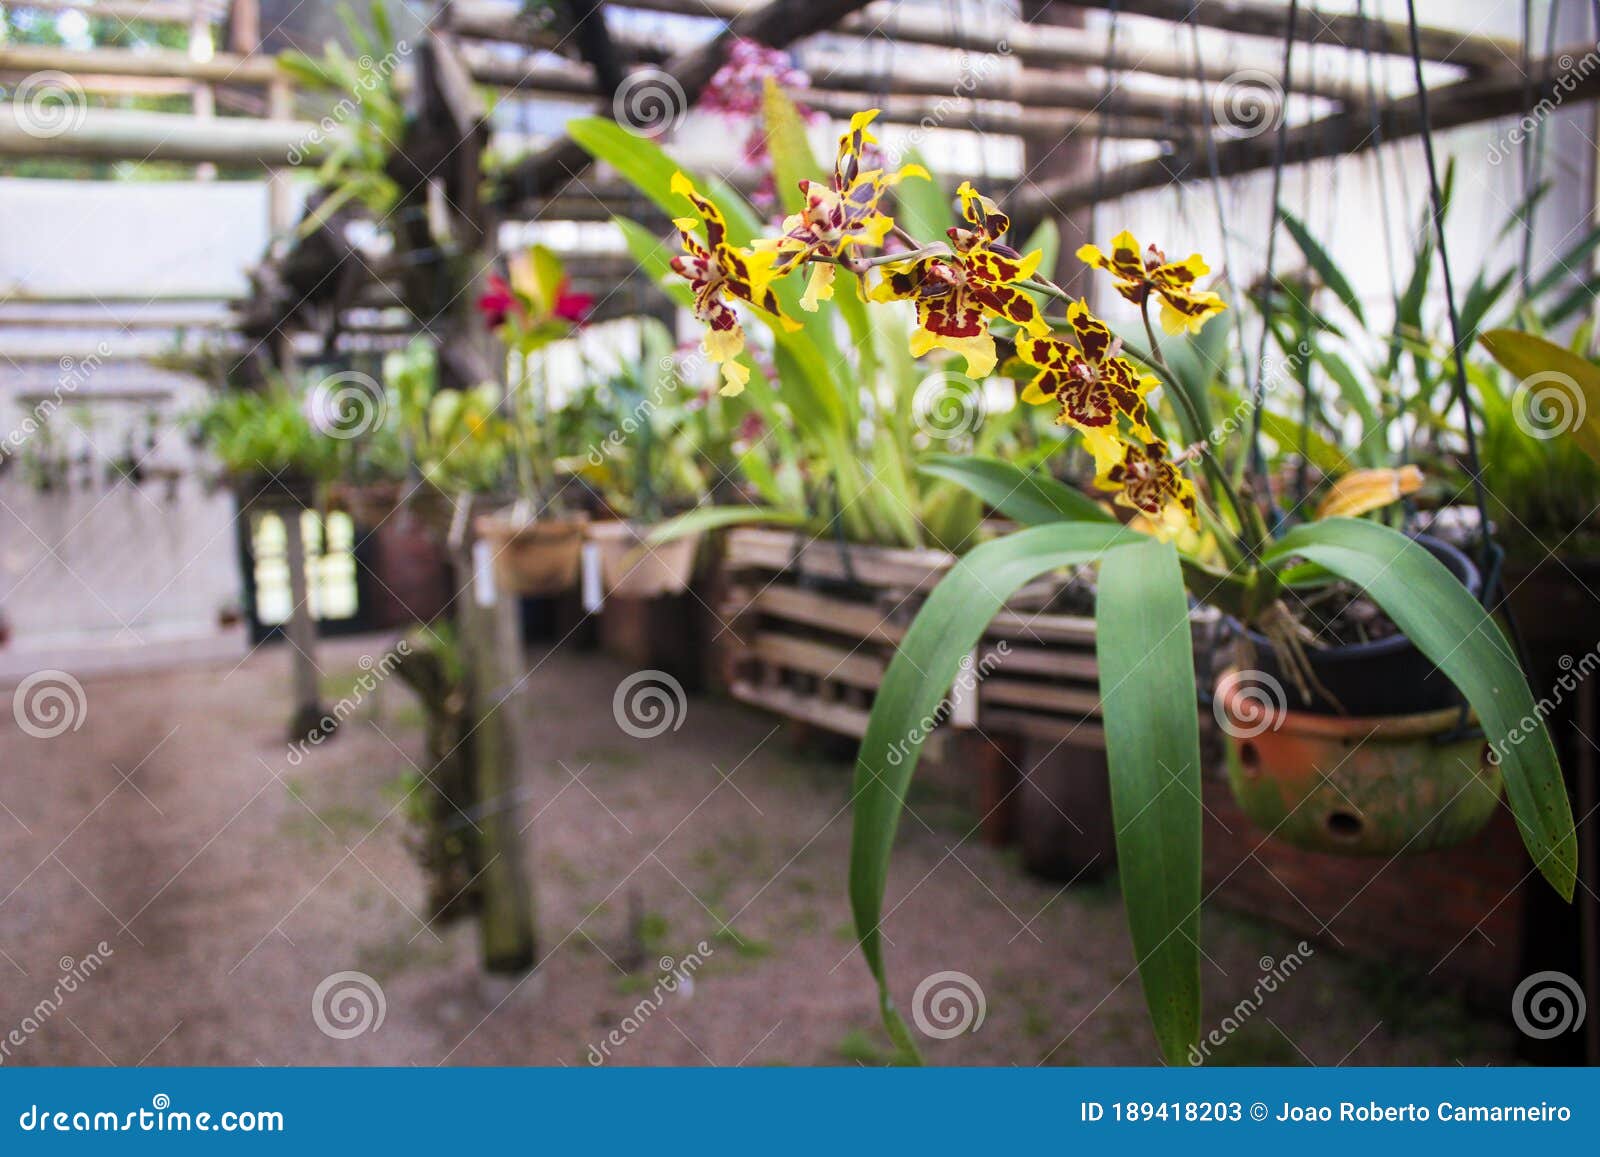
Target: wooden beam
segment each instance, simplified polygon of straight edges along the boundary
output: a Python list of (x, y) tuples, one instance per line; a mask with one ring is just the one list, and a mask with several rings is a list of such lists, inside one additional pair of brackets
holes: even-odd
[[(682, 88), (686, 104), (690, 106), (725, 59), (727, 45), (735, 38), (749, 38), (778, 49), (836, 24), (839, 20), (860, 8), (865, 0), (774, 0), (736, 18), (712, 40), (688, 53), (675, 54), (664, 66)], [(569, 138), (564, 138), (512, 169), (501, 183), (500, 198), (503, 202), (552, 190), (586, 170), (592, 161), (588, 153)]]
[(208, 162), (237, 167), (290, 167), (290, 157), (296, 154), (313, 163), (329, 146), (328, 136), (312, 123), (288, 121), (261, 121), (244, 118), (202, 119), (188, 115), (153, 113), (87, 107), (80, 122), (51, 137), (31, 134), (13, 116), (0, 117), (0, 156), (42, 156), (106, 160), (167, 161), (189, 163)]
[[(867, 51), (867, 39), (1007, 56), (1040, 71), (1098, 68), (1186, 80), (1196, 75), (1192, 53), (1163, 47), (1113, 45), (1104, 34), (1005, 18), (953, 25), (943, 13), (876, 0), (840, 22), (834, 32), (864, 38), (837, 46), (846, 56)], [(562, 38), (519, 20), (520, 9), (506, 3), (480, 3), (453, 6), (457, 31), (469, 38), (506, 41), (553, 51)], [(730, 20), (753, 7), (745, 0), (634, 0), (615, 6)], [(615, 42), (630, 62), (659, 63), (670, 55), (664, 45), (618, 29), (613, 34)], [(1277, 78), (1281, 70), (1281, 55), (1264, 48), (1239, 54), (1232, 62), (1233, 69)], [(1317, 78), (1318, 94), (1342, 103), (1365, 100), (1363, 83), (1333, 76)]]
[(210, 60), (196, 61), (184, 52), (165, 50), (136, 52), (124, 49), (102, 48), (79, 50), (42, 46), (0, 45), (0, 71), (26, 73), (57, 71), (75, 75), (87, 73), (102, 76), (180, 79), (197, 82), (266, 85), (284, 76), (271, 56), (240, 56), (229, 53), (216, 54)]
[[(1211, 167), (1203, 149), (1191, 146), (1168, 156), (1130, 164), (1103, 174), (1024, 183), (1015, 194), (1016, 214), (1062, 212), (1133, 193), (1184, 181), (1208, 179)], [(1527, 82), (1519, 67), (1504, 68), (1429, 90), (1432, 129), (1438, 131), (1514, 115), (1527, 110)], [(1367, 150), (1377, 143), (1368, 109), (1344, 111), (1294, 126), (1287, 132), (1287, 156), (1292, 163)], [(1276, 132), (1264, 132), (1257, 136), (1219, 142), (1215, 153), (1219, 175), (1226, 177), (1271, 167), (1276, 157)], [(1559, 58), (1580, 59), (1590, 46), (1580, 44), (1529, 65), (1532, 76), (1571, 76), (1572, 88), (1562, 90), (1563, 105), (1600, 99), (1600, 69), (1583, 76), (1557, 67)], [(1383, 143), (1420, 135), (1423, 126), (1418, 98), (1414, 95), (1385, 104), (1377, 113)], [(1535, 91), (1534, 98), (1550, 99), (1547, 91)]]
[(847, 120), (854, 112), (873, 107), (880, 107), (882, 123), (914, 125), (927, 129), (966, 130), (1038, 140), (1057, 140), (1076, 135), (1091, 137), (1101, 134), (1120, 139), (1157, 140), (1188, 138), (1199, 126), (1183, 120), (1166, 120), (1120, 115), (1104, 116), (1096, 112), (1032, 106), (1016, 109), (962, 99), (930, 99), (892, 95), (886, 99), (880, 94), (807, 91), (794, 94), (808, 106), (839, 120)]
[(195, 5), (177, 0), (19, 0), (12, 6), (55, 12), (79, 11), (88, 16), (99, 16), (128, 23), (139, 21), (154, 24), (186, 26), (192, 25), (196, 11)]
[[(1103, 84), (1091, 83), (1080, 75), (1041, 74), (1030, 69), (950, 72), (944, 69), (907, 65), (886, 72), (842, 55), (811, 56), (814, 88), (888, 92), (898, 95), (940, 97), (950, 100), (956, 97), (1023, 104), (1028, 111), (1038, 108), (1067, 109), (1101, 113), (1110, 118), (1133, 117), (1173, 126), (1216, 120), (1210, 92), (1201, 102), (1190, 96), (1130, 90), (1121, 87), (1107, 96)], [(1277, 106), (1266, 89), (1259, 90), (1267, 103), (1266, 116), (1275, 119)], [(1151, 135), (1164, 136), (1173, 131), (1172, 127)]]
[[(921, 125), (927, 128), (957, 128), (1019, 136), (1063, 136), (1078, 132), (1099, 133), (1126, 139), (1164, 139), (1191, 134), (1199, 110), (1195, 106), (1163, 100), (1124, 112), (1119, 101), (1114, 112), (1090, 112), (1099, 101), (1098, 90), (1060, 84), (1054, 91), (1067, 103), (1053, 104), (1043, 87), (1035, 94), (1029, 85), (987, 88), (972, 94), (982, 100), (1028, 104), (1026, 110), (1010, 110), (951, 95), (957, 88), (957, 78), (919, 78), (908, 72), (896, 75), (890, 83), (898, 87), (902, 78), (914, 93), (926, 93), (930, 99), (896, 93), (887, 97), (871, 91), (877, 80), (870, 72), (848, 65), (822, 79), (824, 88), (797, 91), (794, 97), (818, 111), (843, 120), (864, 108), (880, 107), (884, 123)], [(528, 95), (592, 97), (597, 88), (592, 69), (575, 62), (521, 62), (475, 56), (470, 59), (475, 80)], [(1162, 116), (1151, 115), (1151, 107), (1160, 107)]]
[[(1113, 7), (1121, 14), (1148, 17), (1176, 22), (1186, 22), (1233, 33), (1281, 40), (1288, 34), (1288, 6), (1259, 0), (1062, 0), (1073, 6), (1097, 11)], [(1297, 22), (1297, 40), (1359, 50), (1365, 45), (1377, 53), (1409, 56), (1411, 51), (1406, 22), (1364, 18), (1351, 14), (1328, 14), (1302, 4)], [(1495, 69), (1520, 60), (1520, 46), (1514, 41), (1425, 25), (1418, 30), (1422, 59), (1476, 69)]]

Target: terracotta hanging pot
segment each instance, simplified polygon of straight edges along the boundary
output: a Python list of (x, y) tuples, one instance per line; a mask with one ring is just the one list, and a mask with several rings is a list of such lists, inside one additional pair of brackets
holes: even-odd
[(1503, 779), (1481, 735), (1462, 730), (1462, 713), (1455, 708), (1401, 716), (1360, 717), (1325, 715), (1287, 710), (1280, 690), (1261, 680), (1258, 673), (1229, 670), (1218, 681), (1213, 707), (1225, 744), (1227, 770), (1233, 795), (1249, 818), (1273, 838), (1307, 850), (1355, 855), (1389, 855), (1448, 847), (1468, 840), (1485, 826), (1499, 803)]
[(521, 596), (543, 596), (559, 594), (573, 588), (578, 580), (587, 519), (586, 515), (521, 522), (503, 513), (478, 516), (474, 521), (476, 532), (491, 546), (496, 581), (506, 591)]
[[(1286, 689), (1288, 706), (1327, 715), (1386, 716), (1393, 714), (1413, 715), (1459, 705), (1459, 694), (1448, 678), (1403, 634), (1395, 633), (1373, 642), (1344, 644), (1308, 649), (1305, 654), (1319, 686), (1334, 697), (1330, 700), (1315, 686), (1305, 701), (1287, 672), (1283, 670), (1271, 641), (1258, 631), (1233, 624), (1233, 628), (1240, 641), (1249, 640), (1248, 657), (1235, 658), (1238, 664), (1265, 673)], [(1477, 567), (1460, 550), (1440, 540), (1419, 534), (1414, 540), (1437, 558), (1476, 598), (1483, 586)]]
[(598, 548), (604, 585), (608, 594), (626, 598), (650, 598), (679, 594), (687, 589), (692, 575), (700, 535), (688, 535), (660, 545), (645, 546), (649, 528), (637, 528), (625, 521), (618, 520), (590, 524), (587, 537)]

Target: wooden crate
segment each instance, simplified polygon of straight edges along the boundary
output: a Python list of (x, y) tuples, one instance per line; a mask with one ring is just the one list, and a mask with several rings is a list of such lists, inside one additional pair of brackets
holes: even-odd
[[(927, 596), (956, 560), (948, 552), (843, 545), (785, 531), (743, 528), (727, 535), (723, 565), (726, 586), (721, 611), (730, 626), (722, 652), (726, 687), (733, 697), (830, 731), (859, 738), (864, 732), (873, 696), (895, 650)], [(1093, 619), (1040, 612), (1056, 589), (1053, 580), (1043, 580), (1022, 589), (996, 617), (972, 659), (983, 676), (954, 712), (953, 723), (995, 733), (1061, 740), (1079, 746), (1102, 748)]]
[(718, 647), (725, 686), (732, 697), (829, 732), (859, 738), (864, 734), (873, 696), (892, 655), (927, 594), (955, 561), (944, 551), (848, 546), (792, 532), (762, 529), (738, 529), (726, 535), (723, 560), (724, 589), (720, 612), (728, 626)]

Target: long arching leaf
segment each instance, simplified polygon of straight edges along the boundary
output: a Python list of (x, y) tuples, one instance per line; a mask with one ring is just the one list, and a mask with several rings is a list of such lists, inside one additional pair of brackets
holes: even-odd
[(1362, 587), (1414, 643), (1461, 690), (1476, 713), (1492, 749), (1499, 754), (1508, 798), (1525, 844), (1539, 869), (1564, 898), (1571, 900), (1576, 880), (1577, 848), (1572, 816), (1554, 746), (1526, 681), (1502, 632), (1462, 585), (1430, 553), (1402, 534), (1376, 523), (1347, 519), (1333, 519), (1296, 527), (1265, 556), (1269, 565), (1281, 564), (1293, 557), (1304, 558)]
[(810, 517), (807, 513), (771, 507), (745, 506), (704, 506), (687, 511), (655, 527), (646, 540), (649, 545), (656, 546), (693, 534), (703, 533), (737, 525), (802, 525)]
[(1097, 603), (1097, 656), (1121, 884), (1140, 975), (1157, 1039), (1168, 1062), (1179, 1064), (1198, 1037), (1200, 1009), (1201, 773), (1195, 679), (1187, 599), (1177, 553), (1170, 544), (1151, 539), (1108, 553), (1101, 566)]
[(918, 466), (922, 473), (952, 482), (967, 489), (994, 510), (1027, 526), (1069, 520), (1109, 523), (1117, 521), (1104, 507), (1082, 492), (1055, 479), (1041, 466), (1028, 471), (1004, 460), (939, 454), (932, 454), (922, 459)]
[(1025, 530), (974, 549), (941, 580), (908, 631), (881, 682), (860, 750), (855, 777), (850, 889), (859, 944), (879, 987), (881, 1010), (887, 1030), (907, 1057), (917, 1057), (916, 1045), (893, 1005), (884, 963), (880, 925), (890, 857), (907, 790), (932, 719), (936, 719), (961, 666), (1004, 603), (1018, 589), (1047, 571), (1091, 562), (1112, 549), (1148, 541), (1114, 524), (1061, 522)]

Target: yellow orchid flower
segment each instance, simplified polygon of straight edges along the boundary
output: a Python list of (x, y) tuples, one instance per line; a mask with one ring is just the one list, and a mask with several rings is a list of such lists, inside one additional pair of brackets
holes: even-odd
[(806, 202), (801, 211), (784, 219), (782, 237), (755, 242), (755, 250), (771, 249), (779, 255), (773, 273), (780, 277), (808, 261), (816, 262), (800, 306), (814, 312), (821, 300), (831, 300), (836, 267), (832, 260), (844, 256), (850, 248), (880, 248), (895, 222), (880, 210), (881, 201), (890, 188), (908, 178), (930, 179), (928, 172), (919, 165), (907, 165), (895, 171), (862, 168), (862, 152), (877, 140), (867, 129), (880, 112), (874, 109), (855, 114), (841, 138), (831, 184), (805, 180), (798, 183)]
[[(749, 369), (735, 360), (745, 347), (745, 335), (737, 314), (727, 299), (735, 297), (770, 315), (788, 331), (798, 329), (798, 323), (783, 314), (771, 286), (776, 253), (746, 251), (729, 244), (725, 218), (714, 203), (700, 195), (687, 175), (677, 172), (672, 179), (671, 190), (691, 201), (700, 216), (674, 219), (686, 253), (672, 258), (672, 270), (688, 280), (694, 292), (694, 315), (709, 327), (704, 345), (707, 355), (722, 368), (724, 383), (720, 392), (727, 397), (742, 393), (749, 379)], [(704, 227), (706, 239), (702, 244), (695, 230)]]
[(958, 190), (968, 228), (956, 227), (948, 230), (954, 252), (885, 265), (881, 282), (868, 293), (872, 301), (915, 300), (919, 327), (910, 339), (912, 356), (921, 356), (936, 348), (950, 349), (966, 358), (968, 375), (981, 379), (993, 370), (996, 360), (994, 342), (985, 322), (990, 315), (1006, 318), (1030, 335), (1045, 337), (1050, 330), (1033, 300), (1018, 284), (1032, 278), (1043, 258), (1038, 250), (1025, 256), (998, 240), (1009, 228), (1009, 219), (965, 181)]
[(1150, 428), (1146, 396), (1159, 382), (1154, 377), (1141, 374), (1132, 362), (1120, 355), (1121, 343), (1104, 323), (1093, 315), (1083, 300), (1070, 304), (1066, 315), (1077, 342), (1076, 347), (1059, 337), (1018, 334), (1016, 345), (1020, 359), (1040, 371), (1023, 390), (1022, 401), (1038, 404), (1053, 402), (1060, 406), (1057, 422), (1080, 430), (1098, 464), (1121, 458), (1119, 417), (1127, 419), (1134, 438), (1144, 444), (1156, 440)]
[(1198, 529), (1197, 496), (1193, 485), (1167, 456), (1166, 445), (1158, 439), (1142, 445), (1136, 442), (1124, 443), (1120, 460), (1110, 465), (1097, 463), (1096, 487), (1115, 492), (1114, 502), (1148, 516), (1160, 531), (1175, 534), (1185, 528)]
[(1086, 244), (1077, 251), (1077, 257), (1088, 265), (1110, 272), (1115, 280), (1118, 292), (1129, 301), (1142, 307), (1153, 292), (1160, 297), (1162, 304), (1160, 318), (1163, 329), (1169, 334), (1198, 333), (1208, 319), (1228, 308), (1222, 298), (1214, 292), (1196, 289), (1196, 282), (1211, 271), (1202, 257), (1196, 253), (1181, 261), (1168, 261), (1164, 253), (1153, 244), (1142, 251), (1132, 232), (1124, 231), (1113, 237), (1109, 256), (1093, 244)]

